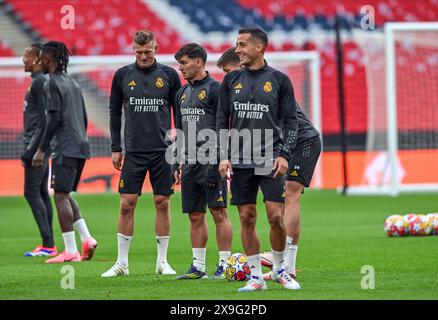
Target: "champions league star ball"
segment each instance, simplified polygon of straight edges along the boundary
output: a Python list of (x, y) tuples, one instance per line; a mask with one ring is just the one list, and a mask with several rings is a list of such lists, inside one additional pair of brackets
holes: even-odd
[(426, 236), (431, 234), (432, 232), (432, 222), (430, 216), (424, 215), (417, 215), (416, 218), (411, 221), (409, 225), (409, 233), (414, 236)]
[(431, 224), (432, 230), (432, 234), (434, 235), (438, 235), (438, 213), (433, 213), (426, 215), (429, 216), (429, 220)]
[(403, 216), (403, 218), (408, 224), (417, 217), (417, 215), (413, 213), (409, 213), (409, 214)]
[(235, 253), (227, 260), (225, 268), (225, 276), (226, 280), (231, 281), (245, 281), (249, 279), (251, 275), (250, 265), (248, 264), (246, 255), (239, 253)]
[(409, 228), (409, 224), (405, 221), (401, 215), (390, 215), (386, 220), (384, 225), (384, 229), (387, 235), (391, 237), (402, 237), (408, 235)]

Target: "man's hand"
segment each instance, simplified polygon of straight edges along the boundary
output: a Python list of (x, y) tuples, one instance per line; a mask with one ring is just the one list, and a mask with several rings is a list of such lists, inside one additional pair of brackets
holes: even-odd
[(181, 174), (182, 164), (178, 164), (180, 165), (178, 166), (172, 170), (173, 172), (174, 185), (179, 185), (181, 182)]
[(120, 171), (122, 166), (123, 157), (122, 152), (112, 152), (112, 161), (114, 168)]
[(273, 170), (276, 170), (273, 177), (275, 178), (283, 175), (286, 174), (286, 173), (288, 169), (288, 160), (280, 156), (275, 159), (273, 167)]
[(45, 154), (38, 148), (37, 152), (34, 155), (32, 159), (32, 166), (35, 167), (43, 167), (44, 165)]
[(226, 178), (227, 180), (231, 180), (230, 174), (233, 174), (231, 164), (232, 163), (228, 160), (222, 160), (219, 165), (219, 172), (222, 178)]

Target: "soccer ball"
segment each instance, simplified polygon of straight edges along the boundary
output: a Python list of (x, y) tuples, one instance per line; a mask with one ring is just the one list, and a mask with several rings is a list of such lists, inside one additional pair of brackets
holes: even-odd
[(430, 213), (432, 214), (428, 214), (431, 225), (432, 229), (432, 234), (434, 235), (438, 235), (438, 213)]
[(403, 216), (403, 218), (408, 224), (417, 217), (417, 215), (413, 213), (409, 213), (409, 214)]
[(384, 229), (387, 235), (391, 237), (400, 237), (408, 235), (409, 228), (409, 224), (405, 221), (401, 215), (390, 215), (386, 220), (384, 225)]
[(425, 215), (417, 215), (417, 217), (410, 222), (409, 227), (409, 233), (414, 236), (423, 236), (430, 235), (432, 232), (432, 220), (429, 216)]
[(251, 275), (250, 265), (248, 264), (246, 255), (239, 253), (235, 253), (227, 260), (225, 268), (225, 276), (226, 280), (231, 281), (245, 281), (249, 279)]

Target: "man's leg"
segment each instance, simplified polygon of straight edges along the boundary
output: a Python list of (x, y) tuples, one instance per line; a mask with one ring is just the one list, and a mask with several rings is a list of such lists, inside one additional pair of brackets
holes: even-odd
[(82, 254), (81, 256), (82, 260), (89, 260), (93, 257), (95, 248), (97, 247), (97, 242), (91, 235), (88, 228), (84, 218), (81, 216), (80, 209), (76, 201), (70, 196), (69, 199), (73, 212), (73, 218), (74, 222), (73, 225), (80, 235), (82, 246)]
[(134, 213), (138, 198), (138, 194), (120, 193), (120, 212), (119, 216), (117, 237), (118, 241), (118, 257), (116, 263), (107, 271), (100, 276), (105, 277), (112, 277), (124, 275), (129, 275), (129, 268), (128, 270), (129, 263), (128, 259), (130, 246), (133, 237), (134, 229)]
[(286, 181), (286, 195), (284, 217), (284, 224), (287, 237), (286, 239), (285, 256), (284, 255), (286, 272), (295, 275), (296, 273), (296, 259), (301, 228), (300, 221), (300, 212), (301, 206), (300, 201), (304, 186), (300, 183), (296, 181)]
[(265, 204), (267, 213), (268, 221), (270, 225), (270, 241), (272, 249), (273, 257), (273, 272), (277, 272), (282, 268), (284, 252), (285, 242), (285, 232), (284, 228), (283, 219), (284, 204), (279, 202), (266, 201)]
[(207, 221), (205, 217), (205, 212), (193, 212), (189, 213), (190, 225), (190, 236), (191, 240), (193, 257), (192, 261), (192, 265), (186, 273), (182, 275), (177, 277), (177, 279), (204, 279), (208, 278), (206, 272), (206, 246), (208, 238), (208, 226)]
[(40, 232), (42, 240), (42, 246), (45, 247), (50, 248), (54, 247), (54, 243), (53, 236), (50, 225), (48, 223), (47, 215), (48, 215), (46, 206), (44, 201), (41, 195), (41, 186), (44, 180), (44, 173), (46, 168), (34, 168), (30, 166), (25, 166), (25, 186), (24, 195), (31, 209)]
[(231, 223), (227, 214), (227, 208), (209, 208), (216, 226), (216, 240), (219, 252), (219, 266), (227, 261), (231, 254), (231, 249), (233, 233)]
[(40, 194), (46, 208), (47, 215), (46, 216), (47, 223), (49, 227), (50, 233), (53, 240), (54, 242), (53, 231), (53, 209), (48, 189), (49, 171), (49, 165), (47, 160), (47, 163), (44, 168), (44, 178), (40, 186)]
[(157, 254), (156, 269), (156, 273), (163, 274), (177, 274), (170, 266), (167, 261), (167, 254), (170, 236), (170, 226), (171, 222), (170, 211), (170, 196), (154, 195), (154, 203), (156, 211), (156, 219), (155, 228), (157, 243)]
[(69, 192), (59, 191), (55, 189), (54, 197), (58, 215), (58, 218), (62, 232), (63, 240), (64, 238), (65, 251), (55, 257), (45, 261), (47, 263), (57, 263), (70, 262), (81, 261), (81, 257), (78, 251), (75, 237), (75, 233), (73, 229), (73, 223), (74, 219), (72, 206), (69, 200)]

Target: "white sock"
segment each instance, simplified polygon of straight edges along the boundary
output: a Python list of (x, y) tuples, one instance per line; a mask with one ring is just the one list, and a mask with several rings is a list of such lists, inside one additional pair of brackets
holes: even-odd
[(120, 233), (117, 233), (118, 243), (118, 257), (117, 261), (118, 263), (123, 265), (128, 266), (128, 257), (130, 245), (132, 240), (133, 236), (127, 236)]
[(231, 255), (231, 251), (219, 251), (219, 260), (218, 265), (220, 265), (227, 262)]
[(193, 256), (193, 265), (200, 271), (205, 272), (205, 264), (206, 252), (206, 248), (192, 248)]
[(278, 272), (277, 271), (283, 268), (284, 256), (284, 251), (276, 251), (272, 250), (273, 260), (273, 264), (272, 271), (274, 274)]
[(156, 236), (157, 246), (157, 264), (167, 260), (167, 254), (169, 239), (171, 237), (167, 236)]
[(289, 236), (287, 236), (286, 239), (284, 254), (284, 264), (286, 272), (288, 270), (286, 266), (289, 264), (290, 264), (291, 256), (291, 252), (289, 249), (289, 248), (292, 243), (293, 238)]
[(261, 261), (260, 254), (255, 254), (257, 255), (248, 256), (248, 264), (250, 265), (251, 273), (252, 276), (256, 276), (260, 279), (258, 280), (263, 280), (262, 273)]
[(82, 218), (73, 223), (73, 225), (76, 229), (80, 235), (81, 241), (82, 242), (91, 237), (90, 233), (87, 227), (85, 220)]
[(65, 248), (65, 252), (67, 252), (69, 254), (74, 254), (78, 252), (77, 249), (75, 234), (74, 230), (70, 232), (62, 233), (63, 238), (64, 240)]
[(284, 257), (288, 256), (288, 257), (287, 261), (285, 258), (285, 269), (287, 273), (295, 273), (296, 271), (296, 260), (298, 248), (298, 245), (290, 245), (288, 249), (288, 253), (284, 255), (286, 256)]

